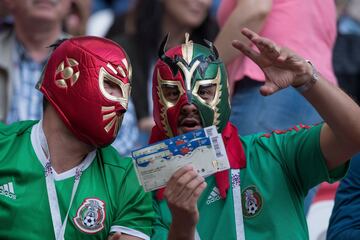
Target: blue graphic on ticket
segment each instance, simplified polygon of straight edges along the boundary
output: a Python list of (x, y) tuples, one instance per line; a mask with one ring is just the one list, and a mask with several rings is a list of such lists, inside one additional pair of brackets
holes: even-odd
[(132, 156), (136, 171), (140, 182), (146, 191), (152, 191), (165, 186), (167, 181), (176, 170), (190, 163), (198, 173), (205, 177), (210, 175), (218, 171), (221, 171), (229, 168), (228, 160), (226, 155), (226, 151), (220, 134), (218, 134), (215, 126), (211, 126), (206, 128), (187, 133), (173, 138), (167, 139), (133, 151)]

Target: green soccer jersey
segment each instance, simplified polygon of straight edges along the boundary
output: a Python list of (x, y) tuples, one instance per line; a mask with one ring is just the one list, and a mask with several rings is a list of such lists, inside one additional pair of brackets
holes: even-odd
[[(120, 158), (115, 150), (111, 146), (91, 152), (84, 160), (84, 167), (79, 183), (69, 214), (65, 230), (65, 239), (107, 239), (110, 232), (118, 231), (148, 240), (152, 230), (153, 212), (151, 196), (144, 192), (138, 181), (130, 158)], [(54, 239), (55, 237), (44, 172), (44, 167), (46, 162), (45, 155), (41, 149), (39, 141), (39, 131), (40, 125), (32, 121), (26, 121), (7, 126), (0, 124), (0, 239)], [(61, 218), (62, 222), (68, 210), (74, 184), (75, 168), (60, 174), (53, 173)]]
[[(198, 207), (200, 214), (200, 219), (197, 225), (197, 239), (207, 240), (234, 239), (243, 239), (245, 230), (245, 239), (252, 239), (301, 240), (308, 239), (308, 231), (303, 206), (303, 201), (309, 189), (323, 181), (333, 182), (345, 175), (347, 169), (347, 165), (329, 172), (321, 152), (319, 140), (322, 125), (311, 127), (300, 125), (288, 131), (276, 131), (271, 134), (258, 134), (241, 138), (246, 156), (246, 168), (240, 170), (232, 168), (230, 176), (230, 187), (225, 200), (221, 199), (216, 185), (214, 176), (208, 177), (206, 181), (208, 185), (202, 194), (198, 202)], [(154, 201), (154, 207), (157, 213), (156, 222), (152, 239), (166, 239), (171, 221), (171, 215), (165, 200), (160, 201)]]

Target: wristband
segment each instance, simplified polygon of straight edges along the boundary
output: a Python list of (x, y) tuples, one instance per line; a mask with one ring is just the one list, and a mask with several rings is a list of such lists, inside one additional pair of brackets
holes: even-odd
[(299, 93), (303, 93), (307, 91), (312, 88), (315, 83), (319, 80), (319, 76), (317, 71), (314, 66), (311, 62), (312, 61), (306, 60), (307, 63), (311, 65), (312, 71), (312, 75), (310, 80), (303, 84), (295, 88)]

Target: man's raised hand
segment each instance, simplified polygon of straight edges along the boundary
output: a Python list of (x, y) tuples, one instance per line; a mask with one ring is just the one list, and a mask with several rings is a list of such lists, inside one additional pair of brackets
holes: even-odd
[(239, 50), (245, 55), (251, 59), (261, 68), (265, 75), (265, 84), (260, 89), (261, 94), (265, 96), (270, 95), (281, 89), (286, 88), (291, 85), (295, 87), (302, 85), (311, 80), (312, 76), (312, 67), (306, 60), (299, 56), (289, 49), (279, 46), (272, 41), (266, 38), (260, 36), (254, 32), (246, 28), (244, 28), (241, 33), (248, 38), (257, 48), (259, 52), (243, 44), (239, 40), (234, 40), (232, 43), (235, 48)]

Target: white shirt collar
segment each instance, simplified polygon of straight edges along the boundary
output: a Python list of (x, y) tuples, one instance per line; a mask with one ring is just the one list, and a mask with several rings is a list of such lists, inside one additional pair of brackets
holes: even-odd
[[(47, 162), (46, 152), (45, 152), (48, 148), (45, 135), (43, 131), (42, 124), (43, 121), (41, 119), (38, 123), (33, 126), (31, 133), (31, 142), (36, 155), (40, 162), (43, 165), (44, 169)], [(53, 172), (54, 179), (57, 181), (66, 179), (75, 176), (76, 172), (76, 170), (79, 166), (80, 164), (78, 165), (73, 168), (59, 174), (54, 171)], [(88, 154), (85, 158), (82, 163), (84, 163), (82, 170), (84, 171), (88, 168), (95, 158), (96, 154), (96, 150), (91, 151), (93, 152), (88, 153)]]

